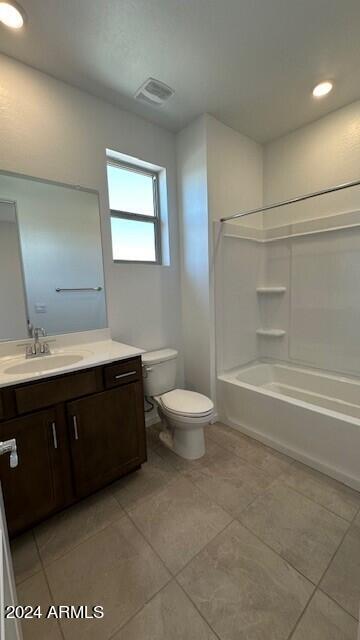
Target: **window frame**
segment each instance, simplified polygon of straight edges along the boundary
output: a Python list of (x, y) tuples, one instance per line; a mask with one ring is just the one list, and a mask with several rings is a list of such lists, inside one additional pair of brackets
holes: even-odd
[[(113, 255), (113, 263), (135, 264), (158, 265), (162, 264), (161, 229), (160, 200), (159, 197), (159, 173), (145, 168), (108, 158), (107, 161), (107, 166), (113, 166), (144, 175), (152, 177), (153, 191), (154, 216), (152, 216), (114, 209), (110, 209), (110, 225), (112, 217), (122, 219), (149, 223), (153, 225), (154, 229), (155, 260), (139, 260), (115, 259)], [(109, 184), (108, 183), (109, 202), (110, 200)]]

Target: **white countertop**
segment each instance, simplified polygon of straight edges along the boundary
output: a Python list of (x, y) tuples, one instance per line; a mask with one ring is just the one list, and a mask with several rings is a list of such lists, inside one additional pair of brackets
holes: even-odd
[[(0, 343), (0, 388), (56, 376), (65, 373), (74, 372), (140, 355), (144, 353), (143, 349), (131, 346), (111, 339), (109, 330), (91, 331), (60, 336), (52, 336), (41, 340), (46, 342), (48, 340), (52, 355), (25, 360), (25, 345), (32, 341), (28, 340)], [(73, 364), (59, 366), (41, 371), (42, 361), (48, 368), (53, 356), (64, 356), (72, 354), (82, 357), (81, 359)], [(37, 363), (31, 366), (39, 366), (39, 371), (16, 373), (8, 373), (7, 369), (17, 365), (22, 365), (27, 363)]]

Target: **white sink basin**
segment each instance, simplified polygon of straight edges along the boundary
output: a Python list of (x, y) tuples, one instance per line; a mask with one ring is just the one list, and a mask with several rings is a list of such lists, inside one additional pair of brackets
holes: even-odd
[(83, 360), (84, 356), (79, 354), (61, 354), (57, 355), (52, 355), (21, 361), (23, 362), (10, 366), (2, 371), (6, 374), (11, 374), (15, 375), (18, 374), (39, 373), (72, 365)]

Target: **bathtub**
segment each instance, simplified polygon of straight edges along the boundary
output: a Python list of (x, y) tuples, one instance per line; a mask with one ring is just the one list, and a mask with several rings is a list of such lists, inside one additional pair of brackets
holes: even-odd
[(358, 490), (360, 490), (360, 378), (349, 377), (277, 362), (255, 362), (218, 376), (218, 406), (219, 418), (227, 424)]

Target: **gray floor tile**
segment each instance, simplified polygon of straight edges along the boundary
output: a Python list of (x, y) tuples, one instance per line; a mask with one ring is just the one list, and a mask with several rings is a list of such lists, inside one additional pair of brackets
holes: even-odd
[(247, 462), (276, 477), (285, 471), (289, 469), (293, 461), (289, 458), (271, 448), (264, 445), (257, 441), (246, 436), (236, 430), (219, 423), (208, 426), (207, 432), (209, 437), (217, 443), (240, 457)]
[(126, 509), (133, 508), (143, 502), (146, 502), (159, 492), (169, 485), (172, 481), (176, 480), (178, 476), (177, 471), (153, 450), (148, 450), (148, 461), (142, 465), (140, 469), (124, 477), (112, 486), (112, 490), (113, 494), (125, 510)]
[(161, 590), (119, 633), (114, 636), (113, 640), (216, 640), (216, 637), (207, 624), (199, 614), (190, 600), (176, 583), (172, 582)]
[(22, 628), (24, 640), (61, 640), (61, 635), (58, 621), (54, 619), (46, 619), (46, 613), (49, 607), (52, 603), (51, 597), (44, 574), (42, 571), (22, 582), (17, 588), (18, 596), (18, 603), (24, 606), (29, 605), (35, 606), (40, 606), (44, 617), (39, 619), (27, 620), (22, 620)]
[[(292, 640), (355, 640), (357, 623), (352, 619), (359, 614), (360, 592), (360, 510), (350, 528), (350, 522), (360, 505), (359, 494), (299, 463), (292, 464), (290, 459), (223, 425), (217, 424), (206, 430), (206, 454), (198, 461), (185, 461), (159, 443), (157, 425), (147, 432), (149, 460), (140, 470), (127, 476), (107, 489), (63, 512), (37, 528), (34, 532), (17, 538), (11, 545), (20, 601), (25, 604), (41, 604), (46, 611), (51, 597), (37, 550), (37, 541), (55, 602), (61, 604), (104, 605), (104, 620), (61, 621), (65, 640), (107, 640), (114, 634), (113, 640), (216, 640), (213, 628), (222, 640), (286, 640), (299, 619)], [(24, 640), (61, 640), (60, 626), (55, 620), (43, 620), (24, 623)], [(322, 581), (322, 588), (330, 598), (319, 590), (299, 620), (314, 587), (300, 572), (316, 582), (328, 565), (347, 528), (349, 529)], [(187, 596), (165, 568), (163, 562), (179, 579), (187, 592)], [(238, 522), (231, 522), (233, 516), (242, 521), (255, 535)]]
[(125, 516), (87, 540), (75, 549), (46, 567), (46, 571), (55, 602), (60, 603), (82, 604), (90, 606), (99, 605), (104, 607), (105, 618), (98, 620), (73, 620), (61, 622), (66, 640), (105, 640), (123, 624), (159, 590), (169, 581), (169, 574), (161, 562), (128, 518)]
[(309, 599), (313, 591), (313, 585), (291, 567), (282, 559), (237, 522), (234, 521), (210, 543), (201, 552), (179, 575), (178, 579), (207, 621), (223, 640), (286, 640)]
[(357, 640), (358, 626), (357, 622), (347, 613), (320, 591), (317, 591), (312, 600), (304, 615), (300, 621), (291, 640)]
[(352, 525), (343, 542), (337, 552), (321, 583), (321, 589), (331, 596), (335, 600), (347, 611), (355, 617), (359, 618), (360, 592), (360, 526)]
[(147, 539), (164, 561), (168, 568), (174, 573), (178, 571), (208, 542), (231, 521), (231, 517), (191, 483), (179, 474), (177, 480), (139, 505), (129, 511), (131, 517)]
[(18, 537), (11, 542), (11, 549), (14, 572), (16, 583), (19, 583), (42, 569), (40, 559), (34, 537), (33, 532), (31, 531)]
[(349, 525), (346, 521), (342, 519), (289, 488), (281, 485), (279, 481), (258, 498), (241, 514), (240, 519), (243, 523), (297, 569), (316, 584), (320, 579), (342, 539)]
[(251, 465), (224, 449), (219, 448), (221, 451), (208, 460), (186, 472), (186, 476), (192, 481), (204, 492), (230, 513), (233, 517), (237, 517), (258, 495), (266, 490), (274, 481), (273, 476)]
[(36, 528), (34, 532), (43, 562), (47, 564), (60, 557), (78, 545), (83, 541), (96, 533), (124, 515), (123, 510), (108, 488), (107, 488), (65, 510), (46, 521)]
[(284, 481), (290, 486), (342, 517), (351, 521), (360, 507), (360, 493), (329, 477), (298, 462), (295, 462), (284, 476)]

